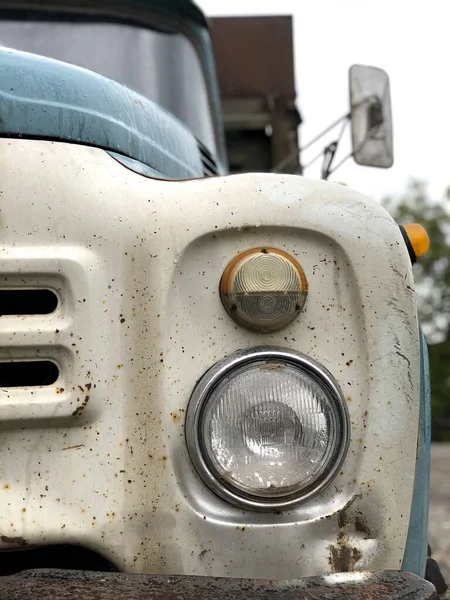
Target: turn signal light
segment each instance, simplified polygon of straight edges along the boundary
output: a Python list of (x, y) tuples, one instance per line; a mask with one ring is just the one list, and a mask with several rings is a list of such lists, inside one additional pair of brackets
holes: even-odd
[(419, 224), (407, 224), (399, 227), (405, 242), (413, 265), (417, 261), (415, 260), (427, 252), (430, 246), (430, 241), (427, 233), (423, 226)]
[(221, 280), (220, 293), (223, 305), (233, 320), (242, 326), (255, 331), (264, 332), (271, 332), (280, 330), (292, 322), (301, 311), (305, 302), (307, 293), (307, 281), (303, 270), (299, 263), (291, 256), (283, 251), (272, 248), (257, 248), (244, 252), (234, 258), (225, 270)]

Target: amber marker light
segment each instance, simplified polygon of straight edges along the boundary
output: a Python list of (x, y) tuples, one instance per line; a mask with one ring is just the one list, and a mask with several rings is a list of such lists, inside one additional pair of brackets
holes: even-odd
[(413, 265), (416, 261), (416, 259), (424, 255), (428, 250), (430, 246), (430, 241), (427, 233), (423, 226), (419, 224), (408, 224), (399, 226), (404, 239)]
[(236, 323), (248, 329), (261, 332), (274, 332), (282, 329), (291, 323), (301, 311), (306, 300), (308, 286), (305, 274), (297, 260), (285, 252), (274, 248), (264, 247), (259, 247), (244, 252), (235, 257), (229, 264), (223, 274), (220, 285), (220, 293), (222, 302), (227, 312)]

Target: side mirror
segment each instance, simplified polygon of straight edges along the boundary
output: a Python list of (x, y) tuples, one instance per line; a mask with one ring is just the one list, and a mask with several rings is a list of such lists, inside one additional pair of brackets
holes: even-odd
[(386, 168), (392, 167), (394, 161), (393, 148), (392, 118), (389, 77), (385, 71), (378, 68), (360, 65), (353, 65), (349, 71), (350, 101), (350, 109), (353, 157), (358, 165)]

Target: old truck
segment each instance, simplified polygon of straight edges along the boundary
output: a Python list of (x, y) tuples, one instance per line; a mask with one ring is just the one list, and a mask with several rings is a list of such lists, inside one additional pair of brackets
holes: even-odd
[[(296, 176), (265, 173), (228, 176), (218, 89), (207, 23), (201, 11), (188, 0), (0, 0), (0, 8), (0, 313), (0, 600), (34, 598), (434, 598), (434, 587), (423, 579), (427, 546), (430, 405), (427, 356), (417, 317), (412, 264), (427, 248), (428, 240), (420, 226), (399, 227), (379, 204), (349, 188)], [(354, 155), (361, 163), (386, 166), (392, 161), (388, 83), (383, 71), (357, 66), (351, 72)]]

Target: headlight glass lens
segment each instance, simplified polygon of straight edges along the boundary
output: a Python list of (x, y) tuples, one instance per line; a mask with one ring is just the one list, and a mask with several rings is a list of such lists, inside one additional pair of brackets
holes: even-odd
[(197, 432), (203, 466), (210, 476), (206, 480), (218, 482), (215, 491), (230, 491), (229, 498), (239, 504), (270, 507), (277, 503), (281, 505), (296, 503), (312, 491), (322, 489), (339, 468), (347, 443), (347, 412), (338, 389), (329, 378), (321, 379), (317, 372), (280, 357), (255, 358), (254, 360), (242, 362), (220, 377), (207, 395), (198, 411)]

